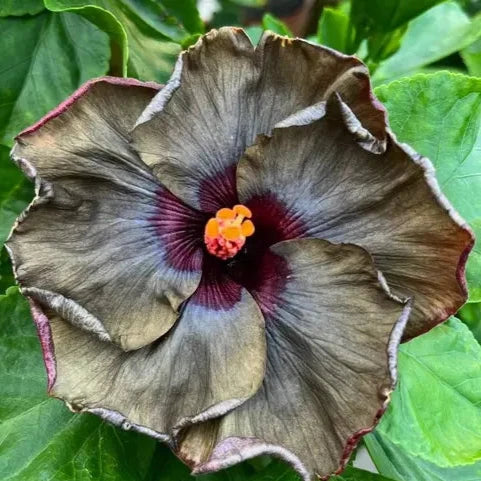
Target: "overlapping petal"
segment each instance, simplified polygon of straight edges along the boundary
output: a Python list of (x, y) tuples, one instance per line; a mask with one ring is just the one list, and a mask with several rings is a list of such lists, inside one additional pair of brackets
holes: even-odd
[(26, 215), (19, 220), (8, 243), (22, 291), (77, 326), (96, 333), (100, 338), (113, 341), (126, 350), (139, 348), (152, 342), (166, 332), (178, 317), (177, 309), (184, 300), (194, 292), (200, 280), (201, 251), (199, 242), (203, 219), (165, 190), (129, 145), (128, 133), (137, 118), (159, 88), (131, 80), (107, 78), (88, 83), (55, 111), (19, 136), (13, 151), (13, 157), (29, 176), (36, 179), (37, 197)]
[(240, 404), (256, 392), (263, 380), (265, 369), (265, 342), (264, 319), (255, 301), (247, 291), (228, 279), (209, 276), (204, 278), (195, 294), (186, 302), (180, 319), (166, 335), (150, 345), (134, 351), (126, 352), (112, 343), (104, 341), (62, 319), (51, 311), (46, 312), (49, 318), (50, 329), (44, 314), (35, 303), (33, 311), (44, 346), (44, 357), (53, 359), (49, 368), (50, 394), (66, 400), (74, 410), (92, 412), (125, 428), (133, 428), (168, 442), (181, 427), (220, 415)]
[(383, 279), (376, 270), (368, 253), (355, 245), (336, 245), (317, 239), (303, 239), (278, 243), (272, 247), (259, 269), (264, 272), (265, 282), (252, 294), (263, 299), (263, 289), (280, 279), (286, 284), (276, 295), (271, 309), (265, 309), (267, 340), (267, 371), (262, 387), (253, 398), (220, 419), (186, 430), (179, 449), (180, 456), (192, 466), (197, 474), (214, 471), (253, 456), (265, 453), (279, 455), (292, 464), (306, 480), (317, 474), (324, 476), (331, 474), (343, 466), (361, 434), (372, 428), (385, 407), (396, 376), (396, 351), (410, 307), (390, 295)]
[(339, 95), (333, 95), (329, 102), (319, 104), (313, 109), (302, 112), (290, 122), (284, 122), (273, 133), (272, 137), (261, 136), (255, 145), (249, 148), (239, 163), (237, 173), (238, 194), (241, 202), (256, 209), (266, 199), (274, 199), (282, 206), (291, 222), (296, 224), (296, 235), (312, 236), (337, 242), (348, 242), (360, 245), (373, 255), (377, 268), (383, 272), (391, 289), (397, 295), (415, 298), (414, 308), (406, 332), (406, 337), (415, 337), (453, 314), (465, 302), (464, 267), (467, 254), (472, 246), (472, 235), (468, 227), (452, 209), (439, 191), (431, 164), (404, 146), (400, 146), (390, 133), (385, 148), (381, 151), (374, 135), (366, 129)]
[(300, 110), (326, 98), (334, 91), (342, 91), (351, 101), (352, 108), (361, 118), (365, 117), (371, 129), (382, 143), (385, 136), (384, 109), (368, 102), (370, 90), (366, 67), (358, 60), (299, 39), (293, 40), (266, 33), (255, 49), (242, 29), (223, 28), (209, 33), (181, 55), (172, 78), (167, 85), (154, 99), (142, 115), (133, 133), (134, 143), (142, 158), (169, 190), (193, 207), (210, 212), (236, 203), (235, 182), (235, 165), (244, 151), (260, 133), (269, 133), (276, 123)]

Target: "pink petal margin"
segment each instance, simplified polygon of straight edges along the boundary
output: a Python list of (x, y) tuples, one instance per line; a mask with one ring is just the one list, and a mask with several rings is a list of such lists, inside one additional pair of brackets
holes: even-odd
[(18, 134), (15, 138), (17, 139), (22, 136), (32, 134), (44, 125), (49, 121), (57, 117), (67, 110), (79, 99), (88, 92), (93, 85), (104, 82), (109, 84), (122, 86), (147, 87), (155, 90), (159, 90), (164, 86), (153, 82), (142, 82), (136, 79), (130, 78), (124, 78), (108, 76), (95, 78), (88, 81), (80, 87), (69, 97), (35, 123)]
[(42, 350), (43, 358), (47, 373), (47, 389), (49, 393), (54, 386), (56, 379), (56, 366), (54, 346), (51, 331), (49, 320), (40, 307), (32, 298), (28, 298), (31, 312), (36, 327)]

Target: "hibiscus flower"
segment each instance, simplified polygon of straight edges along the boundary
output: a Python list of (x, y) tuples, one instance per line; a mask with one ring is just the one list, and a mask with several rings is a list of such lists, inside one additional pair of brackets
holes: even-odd
[(293, 465), (305, 480), (340, 472), (360, 437), (372, 429), (383, 412), (396, 381), (396, 351), (404, 331), (405, 340), (421, 334), (453, 314), (467, 300), (463, 269), (474, 237), (440, 192), (430, 162), (396, 140), (387, 126), (385, 111), (373, 95), (366, 68), (358, 59), (298, 39), (293, 40), (266, 33), (256, 48), (241, 29), (225, 28), (210, 32), (180, 56), (171, 79), (166, 86), (108, 77), (90, 81), (59, 107), (18, 136), (11, 156), (36, 184), (36, 198), (16, 224), (8, 244), (20, 289), (30, 300), (44, 352), (50, 394), (66, 401), (74, 411), (94, 413), (126, 429), (135, 429), (166, 442), (197, 473), (211, 472), (263, 453), (277, 455)]

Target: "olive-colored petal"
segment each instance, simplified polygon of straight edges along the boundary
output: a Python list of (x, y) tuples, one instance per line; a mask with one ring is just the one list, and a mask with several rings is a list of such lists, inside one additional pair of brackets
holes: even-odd
[(89, 82), (57, 109), (18, 137), (12, 156), (28, 176), (35, 179), (37, 195), (27, 214), (20, 217), (8, 242), (17, 278), (23, 293), (37, 300), (77, 326), (94, 332), (102, 339), (112, 340), (126, 350), (139, 348), (155, 340), (166, 332), (178, 318), (177, 307), (194, 292), (200, 280), (202, 217), (176, 199), (164, 189), (129, 145), (129, 131), (142, 111), (158, 89), (134, 80), (107, 78)]
[(381, 142), (385, 137), (385, 122), (383, 109), (368, 102), (370, 91), (367, 69), (359, 60), (299, 39), (290, 39), (266, 33), (257, 47), (253, 46), (247, 36), (241, 29), (229, 27), (211, 31), (181, 55), (172, 78), (167, 85), (154, 99), (141, 116), (133, 133), (134, 145), (143, 159), (167, 188), (193, 207), (210, 212), (237, 203), (235, 188), (235, 165), (248, 145), (252, 144), (257, 134), (270, 132), (276, 123), (298, 111), (324, 99), (334, 91), (342, 92), (355, 112), (368, 123)]
[[(316, 475), (326, 476), (343, 467), (361, 435), (372, 429), (385, 408), (395, 381), (397, 348), (411, 307), (390, 296), (382, 276), (376, 270), (368, 253), (355, 245), (335, 245), (319, 239), (301, 239), (282, 242), (272, 247), (270, 257), (258, 267), (268, 273), (265, 285), (275, 282), (277, 277), (283, 278), (287, 284), (276, 296), (274, 307), (266, 317), (267, 347), (267, 371), (262, 387), (254, 397), (219, 420), (187, 429), (180, 443), (179, 455), (192, 466), (197, 474), (214, 471), (260, 454), (276, 454), (292, 464), (306, 481)], [(263, 287), (253, 295), (262, 296)]]
[(131, 427), (162, 440), (170, 440), (181, 427), (221, 415), (242, 403), (257, 391), (264, 377), (266, 349), (264, 319), (255, 301), (245, 289), (227, 279), (218, 277), (202, 281), (197, 293), (186, 302), (180, 318), (173, 328), (157, 342), (135, 351), (125, 352), (113, 344), (102, 340), (49, 313), (49, 330), (46, 317), (35, 304), (32, 310), (44, 348), (44, 357), (49, 368), (50, 394), (66, 401), (77, 411), (89, 411), (125, 428)]
[[(240, 202), (248, 206), (252, 202), (262, 207), (262, 199), (274, 197), (284, 208), (287, 218), (296, 223), (295, 232), (336, 242), (347, 242), (362, 246), (373, 255), (377, 268), (383, 272), (395, 295), (414, 298), (414, 308), (406, 332), (407, 339), (421, 334), (453, 314), (466, 300), (464, 269), (467, 254), (472, 246), (472, 235), (466, 224), (453, 210), (438, 188), (431, 163), (406, 147), (398, 144), (393, 136), (389, 135), (387, 144), (382, 151), (373, 134), (359, 120), (337, 94), (325, 106), (319, 105), (317, 112), (306, 112), (285, 128), (274, 129), (272, 137), (261, 136), (255, 145), (248, 149), (238, 165), (237, 181)], [(257, 206), (253, 211), (255, 220)]]

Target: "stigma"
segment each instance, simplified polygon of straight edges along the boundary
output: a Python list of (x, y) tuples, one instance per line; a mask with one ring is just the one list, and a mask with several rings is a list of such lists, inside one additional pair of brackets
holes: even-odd
[(226, 260), (235, 256), (242, 248), (246, 242), (246, 238), (250, 236), (254, 233), (255, 229), (253, 222), (251, 221), (252, 213), (246, 206), (240, 204), (235, 206), (231, 209), (227, 208), (223, 208), (217, 211), (216, 215), (208, 220), (205, 227), (204, 240), (207, 250), (211, 254), (221, 259)]

